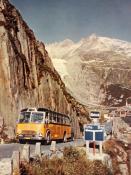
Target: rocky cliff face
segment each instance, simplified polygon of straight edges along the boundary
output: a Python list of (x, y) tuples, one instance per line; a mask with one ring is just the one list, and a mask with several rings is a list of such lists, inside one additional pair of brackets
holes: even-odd
[(125, 101), (127, 97), (131, 96), (131, 43), (115, 39), (107, 38), (103, 37), (99, 37), (95, 35), (91, 35), (90, 37), (83, 39), (76, 43), (68, 39), (65, 40), (59, 43), (55, 43), (47, 45), (46, 47), (49, 53), (56, 68), (60, 74), (67, 87), (70, 90), (74, 97), (78, 99), (81, 103), (92, 106), (100, 105), (111, 106), (122, 106), (126, 104)]
[(21, 16), (17, 10), (6, 0), (0, 0), (0, 115), (5, 118), (7, 124), (13, 125), (18, 115), (18, 111), (22, 108), (29, 106), (34, 106), (45, 107), (61, 112), (68, 114), (75, 118), (75, 116), (80, 114), (85, 114), (85, 108), (81, 105), (66, 91), (65, 86), (61, 79), (59, 75), (54, 68), (43, 43), (38, 42), (35, 37), (32, 31), (23, 20)]

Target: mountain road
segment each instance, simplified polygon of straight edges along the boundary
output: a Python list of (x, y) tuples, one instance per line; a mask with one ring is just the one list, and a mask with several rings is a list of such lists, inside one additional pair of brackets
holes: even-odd
[[(19, 151), (21, 152), (24, 145), (25, 144), (14, 143), (10, 143), (12, 144), (1, 144), (0, 147), (0, 160), (4, 158), (11, 158), (12, 156), (13, 151)], [(64, 143), (60, 142), (57, 142), (56, 145), (56, 149), (61, 150), (65, 149), (64, 148), (64, 147), (75, 146), (83, 146), (85, 142), (84, 141), (83, 139), (78, 139), (76, 140)], [(43, 145), (42, 143), (41, 148), (41, 152), (44, 153), (49, 152), (50, 149), (50, 145)], [(33, 155), (35, 151), (35, 143), (30, 143), (29, 142), (30, 146), (31, 155)]]

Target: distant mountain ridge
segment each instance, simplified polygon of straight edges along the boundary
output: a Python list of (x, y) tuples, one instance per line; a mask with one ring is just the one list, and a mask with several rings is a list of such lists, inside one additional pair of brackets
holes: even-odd
[[(119, 40), (105, 37), (99, 37), (94, 34), (86, 38), (84, 38), (77, 42), (76, 43), (68, 39), (61, 42), (58, 42), (46, 45), (47, 50), (52, 60), (55, 67), (60, 74), (67, 87), (76, 98), (83, 103), (87, 105), (101, 105), (120, 106), (125, 104), (125, 101), (128, 96), (131, 96), (131, 43), (124, 41)], [(118, 87), (120, 93), (114, 93)]]

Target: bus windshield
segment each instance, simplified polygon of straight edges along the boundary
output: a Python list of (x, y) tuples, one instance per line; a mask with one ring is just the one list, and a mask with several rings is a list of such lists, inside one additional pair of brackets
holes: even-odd
[(31, 122), (34, 123), (42, 123), (43, 121), (43, 115), (44, 117), (43, 113), (37, 112), (32, 112), (31, 117)]
[(19, 119), (19, 123), (29, 123), (30, 121), (30, 112), (21, 112), (20, 115)]

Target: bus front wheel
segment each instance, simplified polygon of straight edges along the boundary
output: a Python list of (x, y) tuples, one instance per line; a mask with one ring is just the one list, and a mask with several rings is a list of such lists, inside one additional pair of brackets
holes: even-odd
[(67, 142), (67, 138), (66, 133), (64, 133), (63, 140), (64, 143)]
[(27, 142), (23, 139), (19, 139), (19, 143), (21, 144), (25, 144)]

